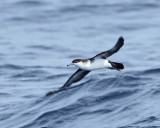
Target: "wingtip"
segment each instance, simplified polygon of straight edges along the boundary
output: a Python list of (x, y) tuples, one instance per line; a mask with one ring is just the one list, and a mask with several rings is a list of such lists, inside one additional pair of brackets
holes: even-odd
[(45, 95), (48, 96), (52, 95), (58, 92), (56, 91), (50, 91)]
[(123, 36), (121, 36), (119, 37), (119, 41), (125, 42), (124, 41), (124, 40)]

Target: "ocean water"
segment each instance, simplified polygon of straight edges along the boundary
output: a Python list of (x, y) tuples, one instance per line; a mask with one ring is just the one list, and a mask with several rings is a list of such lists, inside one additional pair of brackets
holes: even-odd
[[(160, 1), (156, 0), (86, 0), (1, 0), (0, 3), (0, 128), (160, 128), (160, 49)], [(69, 67), (65, 66), (70, 63), (73, 59), (82, 58), (88, 58), (93, 56), (112, 47), (120, 36), (124, 36), (125, 43), (121, 50), (109, 58), (110, 60), (123, 63), (125, 67), (123, 71), (118, 71), (103, 69), (91, 72), (85, 78), (79, 82), (74, 84), (65, 90), (57, 94), (47, 97), (44, 95), (49, 91), (55, 90), (62, 86), (73, 73), (78, 69), (73, 66)]]

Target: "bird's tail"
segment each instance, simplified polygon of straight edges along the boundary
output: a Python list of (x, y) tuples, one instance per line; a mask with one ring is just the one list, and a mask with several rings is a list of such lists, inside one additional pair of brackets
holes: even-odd
[(117, 70), (121, 70), (124, 69), (124, 65), (121, 63), (113, 62), (109, 61), (109, 62), (113, 68)]

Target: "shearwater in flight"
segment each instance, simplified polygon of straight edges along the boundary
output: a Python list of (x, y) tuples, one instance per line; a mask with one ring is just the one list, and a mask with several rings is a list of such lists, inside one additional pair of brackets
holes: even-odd
[(117, 42), (115, 46), (109, 50), (107, 51), (103, 51), (105, 52), (100, 53), (93, 57), (88, 59), (77, 59), (73, 60), (71, 64), (70, 64), (66, 66), (74, 65), (78, 67), (79, 68), (67, 81), (62, 87), (55, 91), (51, 91), (46, 94), (47, 96), (50, 95), (51, 95), (60, 91), (74, 83), (79, 81), (85, 77), (89, 72), (97, 69), (103, 69), (101, 68), (106, 69), (104, 68), (119, 70), (117, 71), (124, 69), (124, 68), (123, 64), (115, 62), (113, 62), (109, 60), (106, 59), (115, 53), (123, 46), (124, 42), (124, 41), (123, 37), (120, 37)]

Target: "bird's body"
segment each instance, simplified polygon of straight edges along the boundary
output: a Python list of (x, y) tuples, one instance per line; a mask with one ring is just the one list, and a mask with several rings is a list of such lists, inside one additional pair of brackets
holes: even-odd
[(124, 42), (124, 41), (123, 37), (120, 37), (117, 42), (115, 46), (111, 49), (107, 51), (100, 53), (93, 57), (88, 59), (77, 59), (73, 60), (71, 64), (67, 65), (69, 66), (70, 65), (74, 65), (78, 67), (79, 68), (67, 81), (60, 89), (56, 91), (52, 91), (46, 94), (49, 95), (56, 93), (69, 86), (73, 83), (80, 81), (82, 79), (91, 71), (99, 69), (114, 69), (119, 71), (120, 70), (124, 69), (124, 68), (123, 64), (115, 62), (113, 62), (109, 60), (106, 59), (115, 53), (123, 46)]
[(97, 60), (91, 59), (89, 59), (85, 62), (81, 62), (77, 64), (78, 67), (83, 70), (91, 71), (99, 69), (108, 68), (112, 68), (112, 67), (108, 60), (104, 59), (95, 59)]

